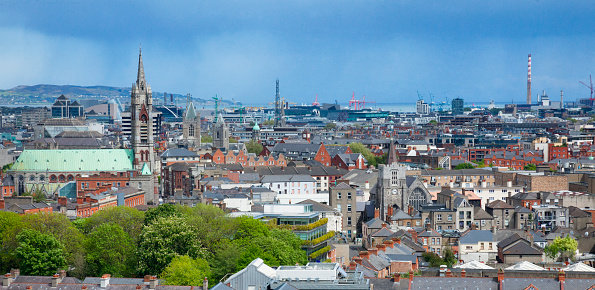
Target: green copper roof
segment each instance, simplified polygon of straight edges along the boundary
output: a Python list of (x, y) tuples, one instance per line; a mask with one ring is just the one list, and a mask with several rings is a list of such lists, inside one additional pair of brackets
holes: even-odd
[(144, 163), (144, 164), (141, 171), (141, 175), (151, 175), (151, 171), (147, 163)]
[(196, 113), (192, 102), (190, 102), (188, 108), (187, 107), (186, 118), (188, 120), (194, 120), (196, 117)]
[(70, 150), (27, 150), (23, 151), (11, 169), (11, 171), (19, 171), (42, 172), (48, 171), (53, 172), (71, 172), (80, 171), (84, 172), (91, 171), (134, 171), (133, 162), (134, 155), (132, 149), (72, 149)]

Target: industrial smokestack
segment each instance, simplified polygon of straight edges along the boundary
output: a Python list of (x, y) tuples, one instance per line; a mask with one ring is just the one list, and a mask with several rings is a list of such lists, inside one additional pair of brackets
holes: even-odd
[(531, 54), (529, 54), (528, 57), (528, 68), (527, 85), (527, 104), (531, 105)]
[(563, 90), (561, 90), (560, 103), (560, 109), (563, 109), (564, 108), (563, 99)]

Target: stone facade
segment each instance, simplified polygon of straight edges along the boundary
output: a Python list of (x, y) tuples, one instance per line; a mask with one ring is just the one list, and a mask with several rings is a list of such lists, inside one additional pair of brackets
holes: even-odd
[(431, 202), (431, 195), (420, 180), (415, 177), (406, 176), (406, 167), (398, 163), (393, 163), (389, 165), (380, 165), (379, 168), (376, 195), (376, 201), (380, 208), (380, 216), (383, 218), (387, 216), (389, 212), (388, 207), (396, 207), (403, 210), (407, 210), (408, 206), (412, 205), (414, 209), (419, 210), (420, 206)]

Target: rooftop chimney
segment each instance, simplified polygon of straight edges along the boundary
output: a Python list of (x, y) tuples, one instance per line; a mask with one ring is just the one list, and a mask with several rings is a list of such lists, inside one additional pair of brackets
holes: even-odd
[(137, 285), (136, 288), (138, 290), (138, 289), (142, 289), (142, 286), (141, 285)]
[(151, 276), (149, 283), (149, 289), (155, 289), (158, 284), (158, 281), (156, 276)]
[(565, 278), (566, 276), (565, 272), (562, 270), (561, 269), (558, 273), (558, 279), (560, 283), (561, 281), (561, 283), (565, 282)]
[(51, 279), (51, 284), (53, 288), (57, 287), (58, 285), (61, 281), (60, 275), (58, 274), (54, 274)]
[(453, 275), (450, 269), (446, 269), (446, 277), (453, 277)]
[(58, 197), (58, 203), (63, 206), (67, 206), (67, 198), (64, 196), (60, 196), (62, 197)]
[(393, 274), (393, 282), (398, 283), (400, 283), (400, 279), (401, 277), (400, 273), (397, 273)]
[(463, 268), (461, 271), (461, 276), (462, 278), (466, 278), (466, 272)]
[(10, 273), (6, 273), (8, 274), (5, 274), (3, 280), (3, 284), (2, 282), (3, 287), (7, 287), (10, 286), (11, 282), (12, 282), (12, 278)]
[(100, 286), (101, 288), (105, 288), (109, 285), (109, 281), (111, 277), (111, 275), (109, 274), (104, 274), (101, 278), (100, 282)]
[(208, 289), (208, 279), (205, 277), (203, 280), (203, 288), (201, 289), (205, 290), (203, 289)]
[(349, 270), (354, 271), (356, 270), (357, 264), (355, 261), (351, 261), (349, 265)]
[(375, 209), (374, 216), (374, 218), (379, 218), (380, 214), (380, 210), (379, 209)]
[(378, 253), (378, 248), (370, 248), (372, 249), (368, 249), (368, 253), (369, 253), (368, 257), (369, 259), (369, 255), (377, 255)]
[(145, 283), (149, 283), (151, 278), (151, 275), (145, 275), (144, 277), (144, 281)]
[[(360, 264), (361, 266), (362, 262), (362, 258), (357, 256), (355, 257), (353, 257), (353, 261), (357, 264)], [(360, 251), (360, 255), (361, 257), (361, 253)]]
[(59, 274), (62, 280), (63, 279), (66, 277), (66, 272), (65, 270), (61, 270), (60, 269)]
[(360, 250), (359, 255), (362, 259), (369, 259), (369, 254), (371, 254), (367, 251), (361, 251)]
[(378, 251), (386, 251), (386, 247), (388, 247), (384, 244), (379, 244), (377, 245)]
[(385, 242), (384, 240), (384, 245), (387, 247), (393, 248), (394, 246), (394, 241), (390, 240), (386, 240)]
[(2, 197), (2, 199), (0, 199), (0, 209), (5, 209), (5, 201)]
[(504, 278), (504, 271), (501, 267), (498, 271), (497, 275), (498, 279), (499, 289), (503, 289), (502, 286), (502, 282)]
[(12, 278), (15, 279), (20, 275), (20, 269), (12, 269), (10, 273)]
[(369, 185), (369, 181), (366, 181), (365, 183), (365, 187), (363, 188), (368, 189), (370, 188)]

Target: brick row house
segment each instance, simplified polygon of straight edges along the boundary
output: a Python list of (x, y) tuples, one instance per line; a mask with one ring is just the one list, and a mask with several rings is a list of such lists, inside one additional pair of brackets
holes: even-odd
[(544, 163), (543, 154), (541, 151), (529, 151), (524, 151), (517, 154), (514, 152), (496, 152), (493, 154), (489, 154), (485, 156), (484, 161), (486, 166), (491, 166), (507, 167), (518, 170), (522, 170), (526, 165), (530, 164), (534, 164), (536, 165)]
[(240, 164), (245, 167), (264, 166), (286, 166), (287, 162), (282, 154), (275, 156), (270, 155), (266, 156), (258, 156), (255, 154), (248, 153), (247, 155), (244, 151), (233, 152), (233, 151), (224, 152), (219, 149), (217, 149), (211, 157), (212, 162), (216, 164)]

